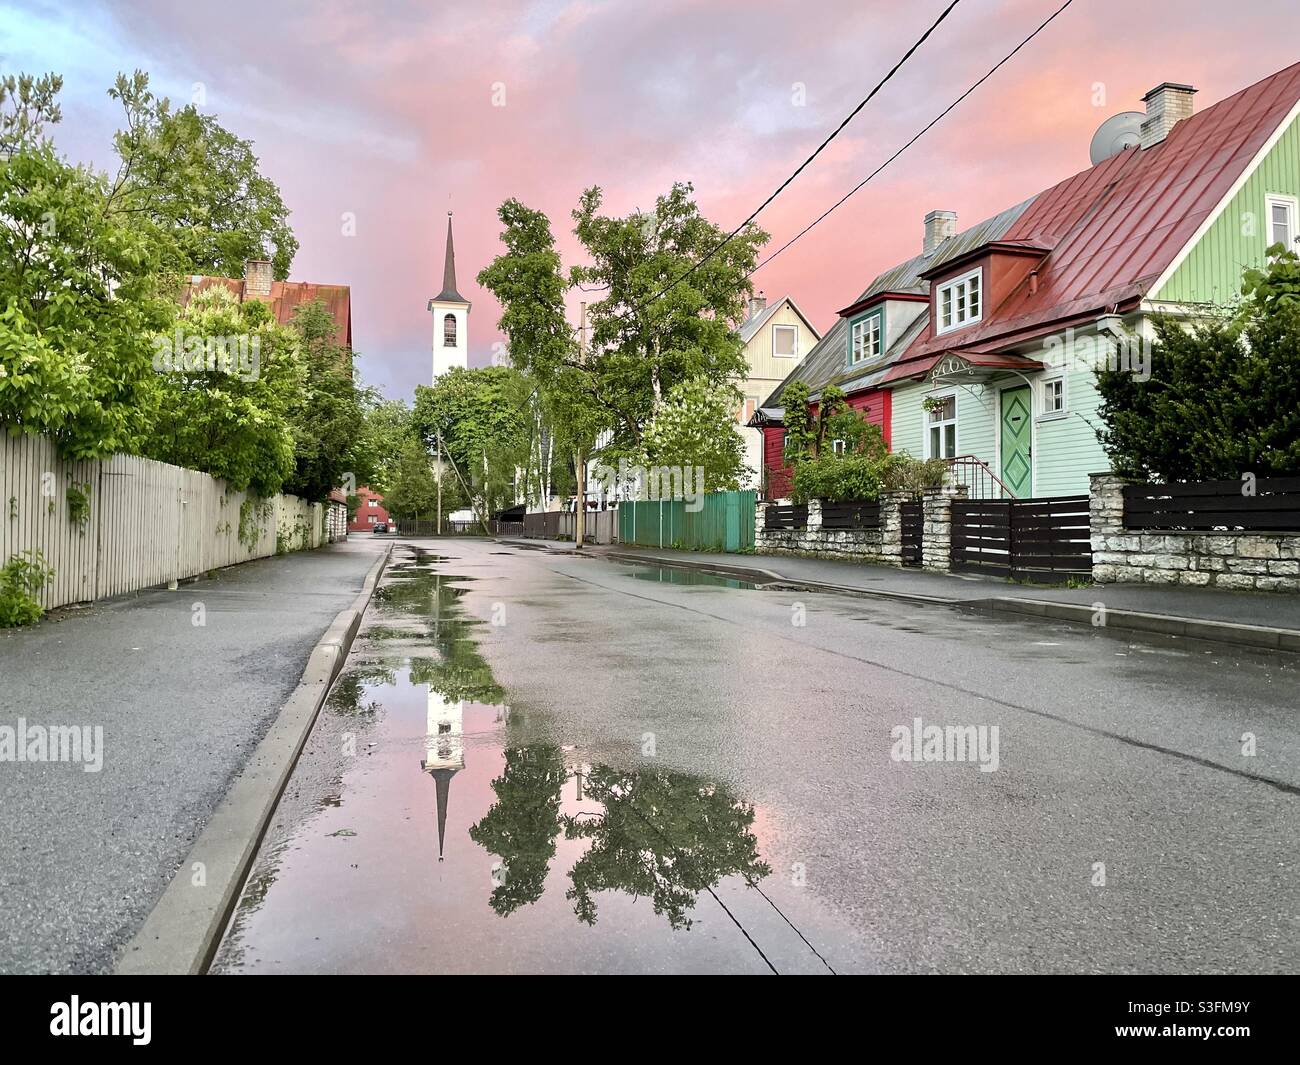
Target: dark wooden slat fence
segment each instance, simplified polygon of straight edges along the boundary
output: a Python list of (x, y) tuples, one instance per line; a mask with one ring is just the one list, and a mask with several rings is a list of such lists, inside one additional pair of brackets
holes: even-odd
[(1092, 562), (1089, 499), (1088, 495), (1017, 500), (956, 501), (952, 506), (951, 567), (954, 571), (1051, 581), (1091, 575)]
[(1132, 530), (1285, 532), (1300, 529), (1300, 476), (1243, 480), (1184, 482), (1144, 485), (1128, 485), (1123, 488), (1125, 527)]
[(881, 521), (881, 511), (879, 502), (824, 502), (822, 506), (822, 528), (827, 529), (850, 530), (870, 529), (879, 528)]

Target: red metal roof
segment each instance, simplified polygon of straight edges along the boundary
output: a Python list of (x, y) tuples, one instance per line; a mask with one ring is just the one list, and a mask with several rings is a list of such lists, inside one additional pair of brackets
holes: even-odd
[[(298, 307), (320, 298), (336, 322), (336, 343), (351, 348), (352, 339), (349, 286), (287, 281), (271, 281), (271, 296), (267, 301), (276, 320), (282, 324), (287, 324)], [(184, 287), (179, 302), (185, 307), (193, 293), (217, 285), (225, 286), (238, 301), (243, 302), (245, 284), (242, 279), (224, 278), (195, 274)]]
[(942, 353), (954, 347), (1007, 345), (1019, 336), (1040, 333), (1048, 323), (1137, 303), (1186, 245), (1300, 99), (1300, 66), (1299, 62), (1176, 124), (1163, 142), (1147, 149), (1130, 148), (1038, 195), (1001, 238), (1004, 242), (1021, 241), (1050, 248), (1038, 270), (1038, 290), (1031, 295), (1026, 279), (978, 325), (935, 338), (927, 326), (889, 372), (887, 382), (926, 373)]

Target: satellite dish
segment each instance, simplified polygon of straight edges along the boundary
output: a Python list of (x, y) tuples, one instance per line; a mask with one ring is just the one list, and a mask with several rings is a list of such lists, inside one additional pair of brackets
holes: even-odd
[(1140, 144), (1141, 140), (1140, 127), (1146, 117), (1143, 112), (1130, 111), (1115, 115), (1103, 122), (1092, 137), (1089, 151), (1091, 163), (1096, 165), (1125, 149)]

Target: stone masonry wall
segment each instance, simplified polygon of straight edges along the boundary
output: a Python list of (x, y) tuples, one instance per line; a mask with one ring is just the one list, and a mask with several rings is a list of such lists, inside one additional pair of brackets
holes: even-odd
[(807, 529), (766, 530), (764, 522), (764, 511), (769, 504), (761, 502), (757, 504), (755, 536), (757, 552), (769, 554), (795, 554), (837, 558), (854, 558), (869, 562), (880, 562), (881, 546), (881, 529), (822, 529), (821, 524), (821, 503), (817, 500), (809, 501)]
[(1300, 591), (1300, 534), (1187, 532), (1143, 532), (1126, 530), (1123, 523), (1123, 479), (1107, 474), (1091, 475), (1090, 517), (1094, 580), (1099, 583), (1128, 582), (1189, 585), (1267, 591)]

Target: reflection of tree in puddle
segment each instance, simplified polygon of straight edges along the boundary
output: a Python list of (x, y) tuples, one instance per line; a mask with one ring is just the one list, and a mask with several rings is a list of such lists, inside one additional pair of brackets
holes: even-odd
[(589, 795), (603, 804), (603, 811), (573, 816), (560, 814), (560, 792), (568, 776), (559, 749), (549, 745), (507, 749), (505, 771), (492, 785), (498, 800), (470, 831), (471, 839), (502, 859), (508, 874), (488, 900), (501, 917), (540, 898), (558, 833), (591, 844), (569, 872), (570, 886), (566, 893), (579, 920), (592, 925), (597, 919), (596, 893), (609, 890), (651, 899), (655, 914), (665, 917), (673, 929), (689, 928), (696, 898), (727, 876), (742, 875), (750, 884), (770, 874), (770, 868), (758, 857), (756, 840), (751, 831), (754, 809), (717, 786), (688, 775), (657, 771), (624, 771), (605, 766), (592, 766), (584, 782)]
[(505, 771), (492, 785), (498, 799), (487, 813), (468, 833), (473, 841), (502, 859), (507, 871), (505, 878), (491, 893), (490, 904), (499, 915), (507, 916), (522, 906), (536, 902), (542, 894), (550, 860), (554, 857), (559, 826), (560, 794), (568, 775), (560, 748), (550, 745), (507, 748)]

